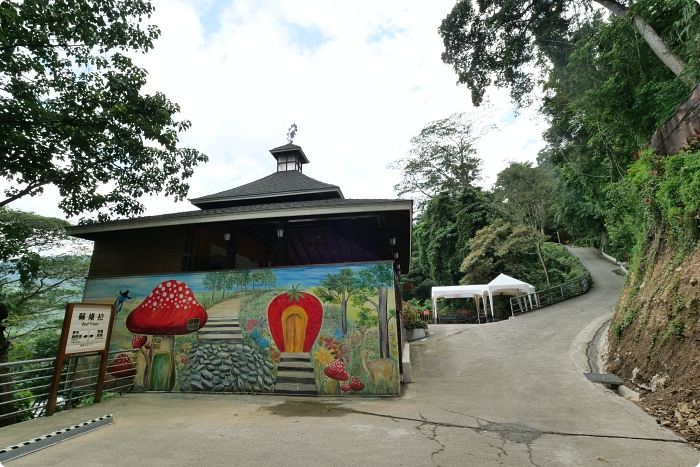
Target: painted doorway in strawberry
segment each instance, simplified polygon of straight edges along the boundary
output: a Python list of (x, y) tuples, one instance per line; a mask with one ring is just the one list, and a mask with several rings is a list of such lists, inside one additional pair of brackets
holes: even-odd
[(300, 283), (291, 286), (290, 290), (275, 297), (268, 306), (268, 320), (270, 333), (275, 344), (281, 352), (310, 352), (318, 336), (323, 319), (323, 305), (314, 295), (299, 290)]
[(282, 313), (282, 323), (284, 336), (285, 348), (287, 352), (302, 352), (306, 333), (306, 327), (308, 320), (308, 316), (301, 306), (291, 306)]

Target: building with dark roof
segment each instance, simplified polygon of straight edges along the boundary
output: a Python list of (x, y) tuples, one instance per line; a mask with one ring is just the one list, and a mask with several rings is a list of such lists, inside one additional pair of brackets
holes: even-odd
[[(151, 297), (168, 281), (186, 284), (214, 322), (198, 329), (192, 324), (193, 345), (208, 345), (229, 351), (227, 345), (239, 344), (267, 359), (279, 353), (274, 370), (283, 373), (271, 384), (241, 380), (216, 376), (216, 380), (235, 384), (228, 385), (184, 378), (175, 362), (174, 341), (159, 339), (160, 352), (173, 358), (155, 358), (153, 348), (144, 354), (135, 385), (145, 390), (166, 390), (236, 392), (276, 392), (338, 394), (343, 372), (330, 382), (318, 376), (319, 367), (336, 361), (330, 350), (319, 343), (321, 337), (335, 336), (335, 346), (349, 351), (339, 359), (358, 373), (358, 394), (398, 394), (400, 326), (395, 318), (402, 312), (397, 275), (408, 272), (411, 250), (412, 200), (391, 199), (346, 199), (338, 186), (313, 179), (302, 172), (309, 160), (300, 146), (289, 144), (270, 150), (276, 161), (276, 171), (266, 177), (237, 187), (189, 200), (198, 210), (70, 227), (68, 234), (95, 242), (83, 301), (111, 301), (110, 289), (131, 291), (136, 301), (124, 304), (125, 311), (141, 310), (145, 296)], [(298, 372), (286, 373), (279, 358), (300, 353), (316, 373), (316, 379), (304, 381)], [(119, 332), (130, 333), (124, 312), (116, 318), (114, 349), (130, 346), (124, 336), (119, 343)], [(244, 310), (251, 292), (275, 304), (275, 310)], [(376, 326), (377, 349), (369, 349), (363, 337)], [(239, 325), (239, 314), (254, 313), (244, 332)], [(313, 299), (320, 303), (303, 311), (296, 300)], [(240, 310), (224, 311), (233, 299)], [(170, 366), (155, 370), (167, 360)], [(372, 352), (360, 358), (360, 350)], [(397, 370), (389, 373), (389, 361)], [(312, 362), (311, 354), (323, 356)]]
[(345, 199), (338, 186), (318, 181), (301, 173), (303, 165), (309, 162), (300, 146), (288, 144), (270, 151), (277, 161), (277, 172), (242, 186), (190, 200), (199, 210), (154, 216), (148, 216), (68, 228), (68, 234), (95, 242), (89, 277), (103, 277), (126, 274), (163, 273), (276, 266), (292, 266), (389, 260), (395, 260), (399, 272), (406, 273), (409, 265), (411, 240), (412, 200)]

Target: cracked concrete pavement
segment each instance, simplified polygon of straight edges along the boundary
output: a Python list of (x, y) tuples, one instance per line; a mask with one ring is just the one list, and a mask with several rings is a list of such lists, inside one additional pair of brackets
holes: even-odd
[(662, 426), (633, 403), (586, 379), (586, 345), (612, 313), (624, 279), (612, 271), (617, 267), (597, 257), (591, 250), (576, 249), (593, 274), (594, 285), (586, 295), (503, 322), (481, 325), (432, 325), (430, 339), (411, 344), (414, 382), (404, 386), (403, 398), (298, 398), (292, 397), (171, 394), (132, 394), (103, 403), (0, 429), (0, 448), (111, 412), (116, 423), (7, 463), (7, 467), (42, 466), (149, 465), (186, 466), (271, 465), (323, 465), (360, 463), (364, 465), (497, 466), (696, 466), (700, 460), (700, 453)]

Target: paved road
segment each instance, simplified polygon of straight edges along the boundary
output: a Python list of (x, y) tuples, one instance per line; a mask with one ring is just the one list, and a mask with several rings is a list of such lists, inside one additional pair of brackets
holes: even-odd
[(170, 466), (291, 465), (546, 466), (697, 466), (700, 453), (659, 425), (632, 402), (587, 381), (582, 374), (586, 367), (585, 349), (600, 323), (610, 316), (624, 279), (612, 271), (616, 268), (587, 250), (577, 250), (593, 273), (594, 286), (586, 295), (505, 322), (483, 325), (434, 326), (430, 339), (412, 345), (414, 383), (404, 386), (405, 394), (401, 399), (295, 398), (276, 396), (231, 396), (163, 394), (134, 394), (83, 409), (73, 410), (0, 430), (0, 445), (4, 446), (107, 413), (114, 414), (115, 424), (5, 464), (9, 467), (40, 466), (109, 466), (160, 465)]

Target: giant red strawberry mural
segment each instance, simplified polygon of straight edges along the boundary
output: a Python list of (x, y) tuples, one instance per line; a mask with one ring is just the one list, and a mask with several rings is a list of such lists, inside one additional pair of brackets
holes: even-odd
[(279, 295), (272, 300), (268, 307), (268, 321), (271, 335), (278, 349), (283, 352), (310, 352), (313, 345), (319, 333), (323, 319), (323, 305), (316, 297), (309, 293), (299, 291), (300, 284), (292, 286), (288, 292)]

